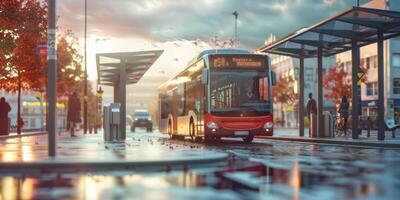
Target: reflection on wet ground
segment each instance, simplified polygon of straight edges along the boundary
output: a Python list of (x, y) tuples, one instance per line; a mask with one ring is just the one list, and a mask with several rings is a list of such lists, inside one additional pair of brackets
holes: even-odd
[(170, 140), (157, 134), (142, 134), (131, 136), (137, 139), (152, 141), (158, 138), (162, 143), (189, 148), (208, 149), (232, 153), (228, 162), (202, 168), (185, 169), (174, 171), (139, 172), (134, 170), (116, 171), (99, 171), (95, 170), (75, 173), (69, 172), (31, 174), (29, 173), (0, 174), (0, 185), (1, 199), (169, 199), (336, 199), (397, 199), (400, 195), (400, 150), (390, 150), (346, 147), (327, 145), (317, 145), (276, 141), (257, 140), (250, 145), (234, 140), (230, 140), (217, 144), (193, 143), (189, 141)]

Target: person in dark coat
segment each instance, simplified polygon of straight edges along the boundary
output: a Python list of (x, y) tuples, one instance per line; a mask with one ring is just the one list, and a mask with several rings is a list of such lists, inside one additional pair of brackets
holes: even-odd
[(3, 96), (0, 100), (0, 135), (8, 135), (9, 133), (9, 123), (8, 114), (11, 110), (11, 109), (10, 105), (6, 102), (4, 97)]
[[(309, 122), (311, 122), (311, 114), (315, 114), (316, 116), (317, 112), (317, 106), (316, 102), (312, 97), (312, 93), (309, 93), (308, 95), (309, 99), (306, 106), (306, 113), (309, 120)], [(309, 131), (310, 137), (311, 135), (311, 123), (310, 124)]]
[(308, 98), (309, 96), (309, 99), (307, 103), (306, 109), (307, 113), (307, 117), (310, 119), (311, 118), (310, 115), (312, 114), (316, 114), (317, 112), (317, 107), (316, 102), (312, 97), (312, 93), (309, 93)]
[(80, 123), (81, 121), (80, 115), (81, 109), (80, 101), (78, 97), (76, 92), (74, 92), (69, 98), (68, 103), (68, 107), (67, 120), (69, 125), (70, 133), (72, 137), (75, 137), (75, 127), (76, 123)]
[(342, 100), (339, 107), (339, 111), (338, 111), (340, 115), (340, 117), (342, 117), (344, 121), (344, 133), (346, 136), (347, 132), (347, 123), (349, 115), (349, 103), (346, 96), (344, 96), (343, 95)]

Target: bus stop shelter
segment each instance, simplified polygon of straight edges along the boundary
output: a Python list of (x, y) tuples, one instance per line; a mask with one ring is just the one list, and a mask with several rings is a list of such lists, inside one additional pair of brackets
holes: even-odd
[(323, 133), (323, 68), (323, 57), (331, 56), (346, 51), (351, 51), (352, 59), (352, 103), (351, 115), (356, 117), (352, 117), (352, 138), (357, 139), (360, 132), (358, 117), (360, 113), (360, 90), (357, 84), (358, 79), (356, 74), (359, 72), (360, 60), (360, 47), (377, 42), (378, 77), (378, 111), (377, 115), (378, 125), (378, 140), (384, 140), (385, 136), (385, 125), (384, 116), (385, 112), (384, 99), (384, 64), (383, 41), (400, 35), (400, 12), (360, 7), (354, 7), (334, 16), (329, 18), (309, 27), (304, 28), (273, 43), (261, 47), (258, 52), (282, 55), (297, 58), (299, 59), (299, 104), (298, 108), (299, 122), (299, 135), (304, 137), (304, 59), (315, 57), (317, 58), (317, 133), (320, 138)]
[(159, 57), (163, 52), (163, 50), (155, 50), (151, 51), (128, 52), (108, 53), (102, 53), (96, 54), (96, 61), (98, 77), (98, 84), (113, 87), (114, 103), (121, 103), (120, 113), (121, 125), (120, 124), (121, 130), (122, 139), (125, 139), (126, 135), (126, 85), (131, 84), (136, 84), (146, 72), (153, 64)]

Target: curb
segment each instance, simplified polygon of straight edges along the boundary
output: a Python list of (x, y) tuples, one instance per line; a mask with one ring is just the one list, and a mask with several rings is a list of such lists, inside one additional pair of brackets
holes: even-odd
[(400, 144), (388, 143), (371, 142), (351, 141), (343, 141), (326, 139), (308, 138), (281, 137), (271, 136), (259, 136), (255, 138), (257, 138), (261, 139), (276, 140), (286, 141), (303, 142), (314, 143), (327, 144), (344, 145), (361, 146), (365, 147), (386, 148), (400, 148)]
[(19, 134), (15, 135), (4, 135), (0, 136), (0, 140), (14, 138), (23, 137), (30, 136), (34, 136), (47, 134), (47, 132), (36, 132), (32, 133), (26, 133), (18, 135)]
[(141, 170), (171, 170), (175, 168), (181, 169), (189, 166), (204, 165), (222, 162), (228, 160), (230, 154), (224, 153), (219, 153), (219, 152), (205, 158), (194, 158), (178, 159), (156, 160), (143, 161), (131, 160), (120, 160), (100, 161), (96, 160), (88, 161), (77, 161), (75, 160), (67, 161), (62, 157), (58, 157), (55, 159), (41, 160), (25, 162), (0, 162), (0, 171), (5, 172), (3, 171), (30, 170), (38, 170), (47, 172), (47, 171), (71, 169), (75, 171), (90, 169), (98, 169), (119, 168)]

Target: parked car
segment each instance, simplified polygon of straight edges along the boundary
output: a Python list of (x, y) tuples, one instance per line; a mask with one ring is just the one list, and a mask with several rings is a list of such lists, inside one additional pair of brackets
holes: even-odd
[(134, 133), (137, 127), (141, 127), (146, 128), (147, 132), (152, 132), (153, 130), (153, 124), (151, 118), (151, 117), (148, 111), (143, 109), (144, 110), (136, 110), (134, 114), (133, 120), (131, 126), (131, 131)]

